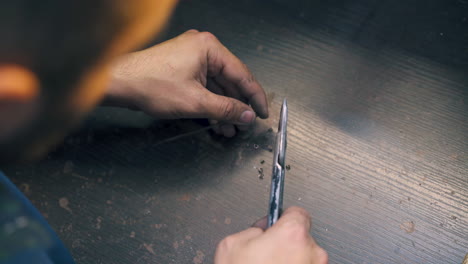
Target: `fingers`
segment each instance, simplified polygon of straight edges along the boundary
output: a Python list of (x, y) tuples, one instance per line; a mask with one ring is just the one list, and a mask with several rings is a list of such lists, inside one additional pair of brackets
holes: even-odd
[(293, 224), (298, 224), (304, 228), (307, 232), (310, 230), (311, 226), (311, 219), (309, 214), (305, 209), (298, 207), (291, 207), (286, 210), (283, 213), (280, 218), (275, 225), (284, 225)]
[[(244, 125), (248, 125), (253, 123), (256, 116), (252, 109), (252, 108), (236, 99), (218, 95), (206, 91), (203, 107), (204, 107), (204, 113), (203, 113), (206, 117), (220, 121), (226, 121), (235, 124)], [(227, 126), (224, 128), (227, 132), (231, 129)], [(232, 128), (235, 133), (234, 127)], [(223, 127), (220, 128), (223, 130)]]
[(270, 228), (265, 232), (268, 234), (275, 237), (282, 237), (285, 239), (301, 243), (315, 243), (312, 239), (309, 233), (311, 226), (311, 220), (308, 212), (301, 208), (297, 207), (291, 207), (286, 210), (281, 216), (279, 220)]
[(236, 241), (238, 243), (244, 243), (259, 236), (263, 234), (263, 230), (259, 228), (255, 227), (251, 227), (238, 233), (231, 235), (227, 238), (229, 238)]
[(249, 130), (250, 126), (246, 125), (238, 125), (236, 126), (239, 131), (245, 131)]
[(219, 95), (225, 95), (225, 93), (222, 87), (212, 78), (207, 78), (206, 88), (212, 92)]
[[(245, 264), (256, 263), (281, 263), (328, 264), (328, 256), (326, 252), (315, 243), (309, 234), (309, 230), (311, 226), (310, 216), (305, 210), (297, 207), (293, 207), (286, 210), (276, 224), (265, 231), (257, 227), (253, 227), (236, 234), (227, 237), (221, 241), (218, 245), (215, 256), (215, 264), (234, 263), (241, 263)], [(254, 226), (266, 226), (267, 218), (265, 217), (256, 222)]]
[(245, 65), (225, 47), (217, 40), (215, 36), (207, 32), (202, 32), (202, 37), (207, 44), (208, 48), (207, 54), (208, 66), (208, 74), (210, 77), (214, 77), (218, 79), (224, 79), (235, 86), (238, 90), (241, 96), (246, 98), (259, 117), (264, 118), (268, 118), (268, 106), (265, 93), (260, 84), (258, 83)]
[[(236, 99), (241, 100), (240, 94), (239, 94), (237, 90), (233, 90), (229, 88), (229, 89), (224, 86), (219, 85), (217, 81), (212, 78), (207, 78), (207, 86), (206, 84), (207, 89), (214, 93), (218, 95), (223, 95), (231, 97)], [(221, 134), (226, 137), (230, 138), (236, 135), (236, 130), (233, 124), (224, 124), (223, 125), (217, 126), (213, 129), (217, 134)], [(246, 129), (244, 127), (246, 126), (240, 126), (239, 130), (244, 130), (248, 129), (248, 125)], [(216, 120), (212, 120), (211, 119), (210, 124), (216, 124), (217, 122)]]
[(327, 264), (328, 262), (328, 253), (322, 248), (317, 245), (315, 246), (314, 246), (311, 252), (310, 252), (312, 256), (313, 262), (311, 263), (316, 264)]
[(235, 136), (236, 132), (236, 131), (233, 125), (229, 124), (225, 124), (221, 125), (221, 130), (224, 136), (228, 138)]
[[(253, 227), (252, 227), (235, 234), (233, 234), (223, 239), (219, 244), (217, 250), (217, 252), (228, 252), (234, 248), (244, 245), (249, 241), (262, 235), (264, 231), (259, 228)], [(217, 261), (214, 262), (218, 263)]]
[(257, 227), (263, 229), (261, 230), (266, 230), (268, 225), (268, 218), (269, 217), (265, 216), (255, 222), (252, 226), (253, 227)]
[(328, 253), (317, 244), (309, 233), (311, 226), (311, 219), (309, 213), (304, 209), (297, 207), (291, 207), (286, 210), (275, 224), (264, 233), (271, 239), (275, 239), (288, 242), (290, 246), (300, 248), (307, 248), (307, 258), (312, 261), (307, 263), (320, 264), (324, 264), (328, 263)]
[(248, 102), (247, 98), (243, 97), (235, 85), (229, 81), (224, 78), (223, 76), (219, 75), (214, 78), (218, 84), (222, 87), (225, 93), (225, 95), (239, 100), (240, 101), (244, 103), (248, 103)]
[[(221, 76), (217, 76), (216, 78), (207, 78), (207, 86), (206, 84), (207, 89), (219, 95), (222, 95), (236, 99), (244, 103), (247, 103), (247, 99), (241, 95), (232, 83), (228, 82), (225, 78)], [(214, 131), (218, 134), (222, 134), (226, 137), (232, 137), (236, 134), (236, 130), (233, 125), (224, 124), (224, 129), (219, 128)], [(241, 131), (247, 131), (250, 126), (248, 125), (236, 125), (237, 129)]]

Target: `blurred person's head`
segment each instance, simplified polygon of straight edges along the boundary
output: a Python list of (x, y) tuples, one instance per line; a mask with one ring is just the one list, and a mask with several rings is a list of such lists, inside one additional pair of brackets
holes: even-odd
[(0, 0), (0, 163), (33, 158), (45, 152), (51, 144), (56, 143), (73, 124), (91, 110), (102, 96), (108, 79), (108, 70), (112, 59), (143, 44), (162, 28), (176, 1), (174, 0)]

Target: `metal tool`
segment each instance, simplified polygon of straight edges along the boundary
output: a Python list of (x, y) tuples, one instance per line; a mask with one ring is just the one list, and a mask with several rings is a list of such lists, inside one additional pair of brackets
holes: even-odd
[(287, 142), (287, 130), (288, 110), (287, 101), (288, 100), (284, 99), (281, 109), (278, 130), (276, 137), (276, 145), (275, 145), (271, 185), (268, 218), (268, 227), (271, 227), (279, 218), (282, 212), (283, 196), (284, 185), (285, 171), (285, 158)]

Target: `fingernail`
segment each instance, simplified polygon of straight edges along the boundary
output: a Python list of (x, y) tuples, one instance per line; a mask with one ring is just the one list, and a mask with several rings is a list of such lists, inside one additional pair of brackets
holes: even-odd
[(249, 124), (253, 122), (255, 118), (255, 113), (252, 111), (247, 110), (242, 113), (239, 120), (242, 123)]

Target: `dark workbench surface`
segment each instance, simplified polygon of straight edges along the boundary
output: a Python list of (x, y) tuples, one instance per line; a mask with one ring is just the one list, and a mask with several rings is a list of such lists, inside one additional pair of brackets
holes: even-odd
[[(289, 142), (286, 163), (291, 165), (286, 177), (285, 206), (298, 205), (306, 208), (312, 213), (314, 222), (313, 235), (329, 254), (331, 263), (460, 263), (468, 250), (468, 118), (467, 97), (468, 75), (468, 2), (464, 0), (360, 1), (317, 1), (281, 0), (271, 1), (187, 0), (180, 3), (166, 35), (171, 37), (191, 28), (212, 32), (250, 67), (265, 88), (271, 101), (271, 119), (259, 122), (253, 131), (230, 140), (214, 137), (207, 130), (174, 141), (157, 144), (166, 138), (200, 129), (203, 124), (191, 121), (157, 122), (142, 114), (118, 109), (98, 109), (79, 132), (67, 138), (64, 144), (43, 161), (33, 165), (4, 168), (5, 173), (22, 189), (47, 218), (79, 263), (211, 263), (216, 243), (227, 235), (241, 230), (266, 213), (272, 157), (273, 134), (267, 128), (276, 128), (280, 102), (286, 96), (290, 102)], [(259, 179), (257, 168), (264, 168), (266, 179)]]

